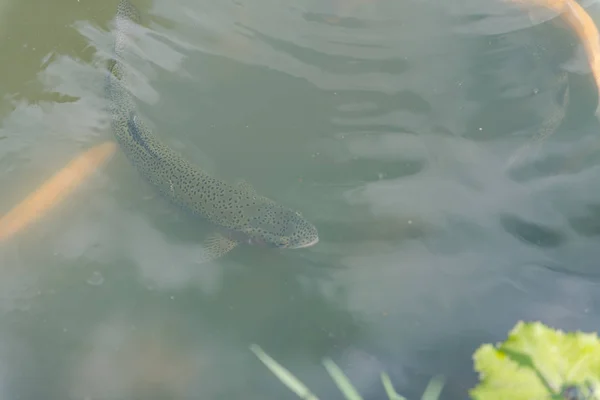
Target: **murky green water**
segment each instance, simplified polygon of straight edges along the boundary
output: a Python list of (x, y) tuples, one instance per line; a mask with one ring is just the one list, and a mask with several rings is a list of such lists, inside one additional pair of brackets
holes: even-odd
[[(308, 249), (281, 251), (241, 247), (214, 263), (198, 266), (197, 224), (157, 197), (120, 153), (65, 203), (0, 248), (0, 398), (9, 399), (294, 399), (247, 348), (255, 342), (305, 381), (323, 399), (342, 399), (320, 364), (321, 357), (333, 357), (368, 399), (382, 399), (379, 371), (386, 369), (400, 392), (417, 399), (431, 375), (444, 374), (448, 379), (443, 398), (462, 399), (475, 382), (470, 355), (480, 343), (500, 340), (518, 319), (536, 319), (563, 329), (595, 330), (599, 324), (600, 228), (600, 125), (593, 115), (597, 102), (595, 89), (573, 34), (555, 19), (532, 25), (526, 14), (497, 1), (303, 0), (299, 2), (253, 1), (132, 0), (146, 18), (137, 56), (132, 62), (139, 74), (134, 87), (144, 117), (166, 142), (209, 171), (228, 180), (245, 179), (267, 196), (303, 212), (320, 230), (320, 244)], [(112, 137), (104, 111), (103, 84), (105, 60), (110, 53), (116, 0), (4, 0), (0, 5), (0, 92), (0, 214), (10, 208), (81, 151)], [(587, 10), (600, 22), (600, 8), (596, 3)]]

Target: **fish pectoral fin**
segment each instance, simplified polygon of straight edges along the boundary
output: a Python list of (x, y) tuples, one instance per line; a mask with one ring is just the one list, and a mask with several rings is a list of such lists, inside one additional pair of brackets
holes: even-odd
[(219, 233), (215, 233), (210, 235), (202, 242), (202, 246), (204, 249), (204, 253), (199, 262), (202, 263), (212, 261), (224, 255), (236, 247), (239, 243), (236, 241), (230, 239)]

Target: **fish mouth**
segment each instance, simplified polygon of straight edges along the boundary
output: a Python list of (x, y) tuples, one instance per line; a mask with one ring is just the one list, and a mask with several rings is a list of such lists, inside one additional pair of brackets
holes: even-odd
[(309, 242), (298, 244), (300, 245), (293, 246), (289, 248), (293, 249), (297, 249), (306, 248), (316, 245), (319, 241), (319, 239), (317, 236), (316, 238)]

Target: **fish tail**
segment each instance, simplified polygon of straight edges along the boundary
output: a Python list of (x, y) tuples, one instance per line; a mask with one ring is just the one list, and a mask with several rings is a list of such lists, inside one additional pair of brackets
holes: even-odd
[(141, 24), (141, 18), (139, 10), (128, 0), (120, 0), (117, 9), (115, 21), (116, 29), (115, 36), (114, 49), (115, 57), (109, 60), (107, 67), (108, 71), (118, 79), (122, 79), (122, 74), (119, 68), (121, 67), (121, 63), (117, 58), (121, 56), (130, 46), (130, 41), (129, 32), (133, 25), (137, 25)]
[(128, 0), (121, 0), (117, 8), (117, 17), (129, 20), (139, 24), (141, 21), (141, 15), (138, 9)]

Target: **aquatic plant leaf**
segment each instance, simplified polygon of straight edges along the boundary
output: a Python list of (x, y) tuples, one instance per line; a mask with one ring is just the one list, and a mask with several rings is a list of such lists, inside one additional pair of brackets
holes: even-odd
[(382, 373), (381, 376), (382, 383), (386, 392), (387, 395), (390, 400), (407, 400), (406, 398), (398, 394), (393, 387), (393, 386), (389, 377), (386, 373)]
[(344, 395), (347, 400), (362, 400), (362, 398), (356, 389), (337, 365), (330, 359), (324, 359), (323, 363), (328, 372), (340, 390)]
[[(307, 400), (319, 400), (303, 383), (266, 353), (257, 345), (254, 344), (249, 348), (267, 367), (278, 379), (292, 391), (301, 398)], [(361, 396), (342, 371), (331, 359), (327, 358), (323, 360), (323, 364), (339, 389), (343, 394), (346, 400), (362, 400)], [(422, 400), (438, 400), (440, 394), (445, 380), (441, 377), (435, 377), (429, 383), (422, 397)], [(389, 400), (407, 400), (406, 398), (396, 393), (389, 377), (384, 371), (380, 377)]]
[[(439, 398), (445, 382), (445, 380), (442, 376), (438, 376), (431, 379), (422, 395), (421, 400), (438, 400)], [(403, 396), (396, 392), (387, 373), (383, 372), (381, 375), (381, 380), (387, 395), (390, 400), (408, 400)]]
[[(533, 399), (570, 398), (565, 394), (565, 390), (580, 394), (588, 393), (583, 398), (599, 398), (600, 392), (600, 342), (596, 334), (577, 332), (566, 333), (552, 329), (539, 322), (525, 323), (520, 321), (509, 334), (507, 340), (497, 345), (484, 344), (474, 353), (475, 370), (480, 374), (480, 383), (469, 392), (474, 399)], [(596, 394), (590, 397), (590, 387)]]
[(438, 400), (440, 396), (442, 390), (445, 383), (445, 378), (438, 376), (431, 379), (426, 388), (422, 396), (421, 400)]
[(307, 400), (319, 400), (310, 390), (306, 385), (305, 385), (285, 368), (278, 363), (261, 349), (259, 346), (254, 344), (250, 346), (250, 350), (257, 356), (278, 379), (292, 391), (301, 398)]

